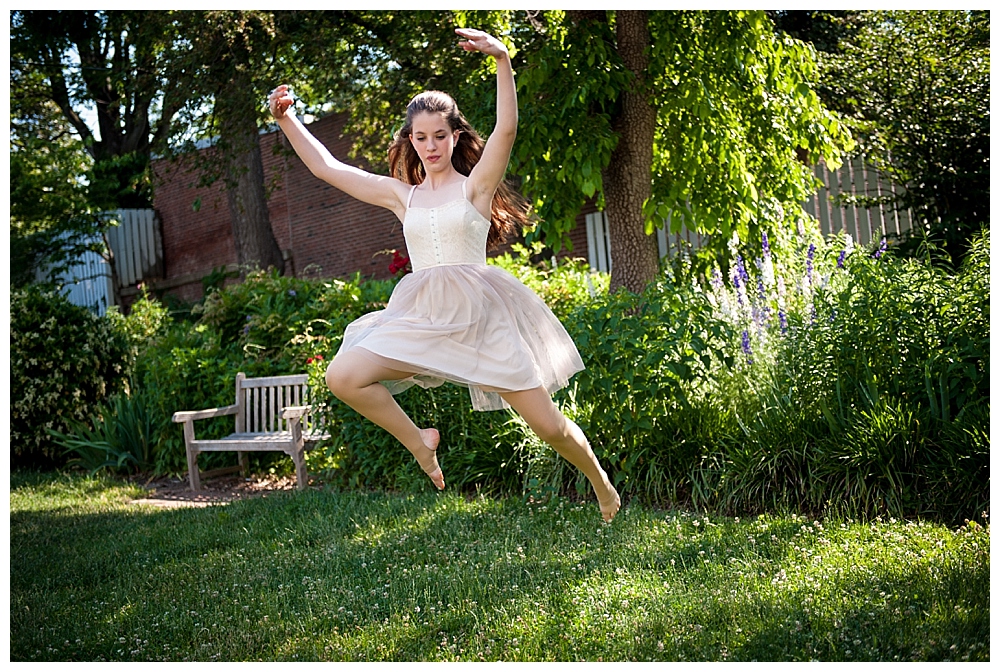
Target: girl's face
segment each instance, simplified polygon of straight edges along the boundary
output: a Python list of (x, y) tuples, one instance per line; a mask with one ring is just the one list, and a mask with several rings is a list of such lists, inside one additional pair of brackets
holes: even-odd
[(413, 118), (409, 139), (428, 173), (440, 170), (445, 170), (451, 166), (451, 157), (460, 132), (459, 130), (452, 131), (443, 113), (421, 112)]

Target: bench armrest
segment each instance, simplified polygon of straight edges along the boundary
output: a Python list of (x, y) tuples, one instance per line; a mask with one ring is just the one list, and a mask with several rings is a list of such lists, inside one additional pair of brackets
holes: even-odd
[(281, 412), (281, 418), (287, 420), (294, 418), (301, 418), (312, 410), (313, 406), (309, 405), (304, 406), (292, 406), (284, 407)]
[(238, 411), (238, 406), (234, 404), (229, 406), (195, 411), (183, 411), (175, 412), (172, 417), (172, 421), (176, 423), (185, 422), (195, 420), (204, 419), (236, 414)]

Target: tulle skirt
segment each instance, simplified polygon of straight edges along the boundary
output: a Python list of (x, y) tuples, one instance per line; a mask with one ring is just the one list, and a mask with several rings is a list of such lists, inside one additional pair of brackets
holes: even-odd
[(383, 366), (414, 375), (401, 380), (381, 381), (394, 395), (414, 385), (433, 387), (449, 382), (468, 387), (474, 410), (497, 410), (510, 407), (498, 393), (544, 387), (550, 394), (567, 385), (570, 377), (585, 367), (569, 334), (542, 300), (512, 275), (496, 266), (473, 264), (431, 266), (404, 276), (395, 288), (385, 309), (361, 316), (347, 327), (338, 354), (354, 350)]

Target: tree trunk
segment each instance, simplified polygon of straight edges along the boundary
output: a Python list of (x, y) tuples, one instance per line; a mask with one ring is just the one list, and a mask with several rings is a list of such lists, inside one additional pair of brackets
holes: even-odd
[(645, 233), (645, 219), (641, 208), (651, 194), (651, 177), (655, 116), (655, 109), (649, 101), (646, 78), (649, 62), (648, 52), (650, 39), (646, 11), (616, 11), (616, 34), (618, 51), (625, 65), (635, 77), (632, 87), (623, 94), (619, 111), (611, 124), (619, 139), (603, 176), (612, 261), (611, 292), (622, 286), (638, 294), (654, 279), (659, 270), (658, 251), (655, 238)]
[(238, 261), (241, 267), (241, 275), (248, 269), (273, 267), (283, 274), (284, 266), (282, 254), (271, 227), (264, 185), (264, 172), (254, 108), (256, 101), (244, 100), (253, 90), (246, 68), (237, 65), (232, 86), (219, 93), (215, 107), (220, 121), (220, 139), (219, 148), (224, 158), (226, 191)]

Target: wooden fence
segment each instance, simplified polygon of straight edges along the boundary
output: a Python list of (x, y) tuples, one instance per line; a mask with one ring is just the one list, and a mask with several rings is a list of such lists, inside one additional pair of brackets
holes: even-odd
[(148, 209), (123, 209), (118, 211), (120, 226), (112, 227), (107, 231), (107, 243), (113, 255), (114, 265), (119, 287), (133, 286), (147, 278), (163, 278), (164, 265), (161, 233), (158, 219), (154, 210)]
[[(114, 290), (107, 260), (99, 253), (88, 250), (81, 255), (73, 266), (69, 268), (58, 278), (63, 285), (63, 294), (75, 305), (86, 307), (99, 315), (104, 315), (108, 307), (114, 304)], [(98, 238), (90, 242), (100, 242)]]
[[(57, 278), (62, 285), (62, 290), (72, 303), (89, 308), (99, 315), (103, 315), (109, 306), (117, 304), (115, 298), (123, 287), (133, 286), (144, 279), (162, 277), (164, 266), (160, 226), (154, 210), (148, 209), (124, 209), (116, 212), (119, 225), (110, 227), (104, 240), (96, 239), (90, 242), (104, 243), (113, 264), (103, 255), (89, 251), (80, 256), (76, 263)], [(38, 275), (39, 281), (48, 275), (49, 269), (42, 269)]]
[[(844, 232), (850, 234), (856, 243), (868, 244), (887, 235), (898, 235), (910, 229), (912, 222), (910, 211), (894, 211), (888, 205), (868, 208), (840, 203), (835, 197), (842, 194), (869, 197), (880, 197), (897, 194), (900, 188), (888, 182), (860, 157), (856, 157), (836, 170), (829, 170), (825, 164), (816, 165), (813, 172), (822, 183), (816, 194), (803, 204), (804, 210), (817, 220), (823, 236)], [(592, 269), (608, 272), (612, 269), (609, 232), (605, 212), (597, 212), (586, 215), (586, 222), (589, 262)], [(669, 233), (671, 225), (669, 218), (665, 226), (656, 232), (660, 257), (674, 256), (682, 251), (700, 248), (707, 240), (707, 236), (688, 229), (682, 221), (679, 233)]]
[(819, 221), (820, 228), (824, 236), (841, 232), (850, 234), (856, 243), (868, 244), (887, 235), (898, 235), (910, 229), (912, 224), (911, 213), (907, 211), (895, 211), (887, 206), (867, 208), (840, 204), (834, 199), (838, 195), (849, 195), (876, 198), (896, 195), (901, 188), (887, 181), (861, 157), (856, 157), (836, 170), (831, 170), (821, 163), (815, 167), (815, 174), (822, 184), (817, 193), (804, 204), (804, 209)]

